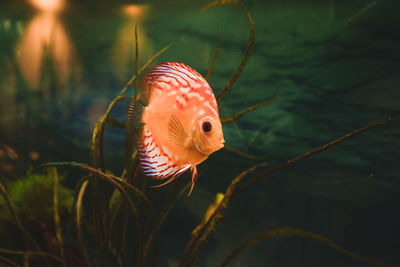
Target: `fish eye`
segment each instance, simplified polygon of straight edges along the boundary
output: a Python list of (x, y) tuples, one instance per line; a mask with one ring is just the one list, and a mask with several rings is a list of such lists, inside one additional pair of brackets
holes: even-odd
[(207, 133), (211, 131), (212, 127), (211, 123), (207, 121), (205, 121), (202, 125), (202, 127), (203, 131)]

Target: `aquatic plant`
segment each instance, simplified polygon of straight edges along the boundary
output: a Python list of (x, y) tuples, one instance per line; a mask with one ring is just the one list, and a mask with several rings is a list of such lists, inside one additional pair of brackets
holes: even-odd
[[(140, 94), (137, 82), (139, 76), (158, 56), (166, 51), (170, 46), (166, 46), (139, 69), (138, 60), (136, 60), (136, 70), (135, 74), (117, 96), (110, 103), (105, 113), (98, 120), (93, 131), (91, 146), (91, 160), (89, 164), (76, 162), (56, 162), (44, 164), (35, 169), (34, 173), (50, 168), (66, 166), (72, 168), (78, 168), (87, 174), (77, 184), (73, 204), (79, 256), (71, 259), (65, 249), (62, 228), (63, 207), (71, 206), (71, 195), (59, 186), (60, 179), (55, 169), (51, 169), (47, 176), (31, 174), (39, 184), (46, 183), (45, 195), (53, 198), (42, 202), (31, 198), (30, 190), (25, 190), (21, 193), (14, 193), (14, 189), (10, 188), (9, 193), (2, 184), (1, 189), (4, 199), (2, 207), (8, 207), (10, 220), (15, 222), (26, 242), (26, 246), (20, 250), (0, 249), (0, 253), (22, 255), (25, 267), (32, 263), (29, 258), (35, 255), (40, 256), (42, 263), (52, 265), (58, 263), (63, 265), (102, 266), (118, 265), (123, 266), (143, 266), (148, 264), (151, 255), (152, 265), (157, 266), (158, 241), (162, 225), (179, 199), (188, 191), (189, 184), (184, 185), (182, 177), (176, 180), (166, 195), (150, 189), (146, 177), (140, 173), (137, 162), (136, 151), (126, 137), (126, 165), (119, 175), (111, 173), (105, 169), (104, 148), (104, 134), (107, 127), (125, 128), (125, 123), (109, 116), (115, 106), (126, 98), (126, 93), (131, 86), (135, 85), (133, 94), (136, 98)], [(400, 115), (387, 120), (365, 126), (306, 153), (272, 167), (266, 167), (266, 163), (259, 163), (233, 177), (223, 194), (218, 195), (215, 202), (211, 204), (205, 217), (194, 230), (188, 241), (178, 266), (189, 266), (193, 264), (199, 252), (205, 245), (212, 232), (221, 220), (232, 199), (252, 185), (268, 175), (325, 150), (345, 140), (370, 129), (400, 121)], [(301, 236), (319, 241), (353, 258), (379, 266), (397, 266), (393, 264), (378, 261), (361, 256), (345, 249), (324, 237), (298, 229), (282, 228), (264, 232), (249, 239), (235, 250), (220, 266), (224, 266), (243, 249), (263, 240), (273, 237), (292, 236)], [(43, 252), (35, 240), (35, 235), (30, 235), (28, 230), (24, 228), (26, 222), (20, 218), (26, 215), (29, 220), (37, 221), (39, 212), (50, 211), (45, 220), (53, 221), (56, 250)], [(203, 8), (204, 10), (220, 5), (237, 5), (243, 10), (249, 21), (249, 39), (247, 49), (239, 66), (216, 98), (220, 103), (232, 87), (244, 68), (251, 53), (254, 42), (254, 22), (246, 7), (236, 0), (223, 0), (210, 3)], [(274, 97), (256, 105), (247, 108), (235, 114), (221, 119), (223, 123), (232, 123), (240, 117), (277, 99)], [(9, 258), (1, 257), (0, 261), (6, 264), (19, 266), (17, 257)], [(206, 77), (210, 78), (218, 57), (219, 45), (217, 45), (215, 56)], [(253, 157), (235, 148), (227, 146), (228, 149), (243, 156)], [(14, 207), (22, 205), (29, 200), (30, 205), (25, 206), (26, 211), (17, 211)], [(243, 178), (255, 172), (257, 173), (242, 183)], [(31, 183), (21, 187), (34, 188)], [(136, 42), (136, 59), (139, 53)], [(86, 201), (91, 205), (85, 205)], [(93, 246), (95, 251), (90, 250)]]
[[(3, 231), (1, 237), (2, 242), (9, 248), (18, 248), (21, 242), (34, 251), (22, 252), (1, 249), (2, 252), (13, 254), (23, 254), (28, 260), (29, 254), (36, 255), (46, 255), (61, 260), (49, 253), (58, 253), (54, 246), (55, 239), (62, 240), (61, 233), (61, 224), (66, 224), (71, 217), (71, 213), (74, 199), (72, 190), (59, 184), (65, 178), (59, 175), (55, 168), (49, 168), (47, 173), (43, 174), (32, 174), (14, 181), (7, 183), (7, 188), (0, 182), (0, 190), (2, 194), (2, 198), (0, 198), (0, 209), (1, 217), (0, 224), (2, 229), (8, 231)], [(42, 261), (32, 260), (37, 264)]]

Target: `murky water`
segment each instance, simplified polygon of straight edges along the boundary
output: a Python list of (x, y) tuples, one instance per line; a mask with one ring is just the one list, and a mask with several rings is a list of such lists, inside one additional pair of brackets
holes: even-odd
[[(253, 53), (244, 71), (220, 106), (221, 116), (228, 116), (251, 105), (279, 96), (273, 103), (243, 116), (235, 122), (223, 125), (226, 144), (251, 154), (258, 155), (258, 159), (247, 159), (226, 150), (213, 154), (209, 160), (199, 166), (199, 178), (192, 197), (183, 199), (164, 226), (160, 242), (160, 266), (173, 265), (181, 255), (190, 232), (198, 222), (216, 193), (224, 191), (230, 180), (243, 170), (259, 162), (265, 161), (272, 166), (306, 152), (365, 125), (400, 115), (400, 20), (398, 16), (399, 4), (395, 1), (298, 1), (244, 1), (254, 19), (256, 40)], [(39, 1), (36, 5), (21, 1), (0, 1), (0, 143), (11, 147), (20, 155), (17, 161), (1, 158), (4, 178), (11, 172), (21, 176), (31, 166), (50, 161), (69, 161), (88, 162), (91, 133), (96, 121), (134, 73), (134, 25), (137, 23), (141, 64), (167, 44), (173, 46), (156, 61), (182, 61), (205, 75), (212, 61), (219, 39), (221, 47), (214, 73), (209, 82), (217, 95), (237, 67), (247, 46), (249, 22), (238, 7), (226, 6), (200, 12), (207, 1), (175, 1), (168, 3), (153, 1), (140, 4), (105, 1), (69, 1), (62, 7)], [(246, 238), (256, 233), (279, 227), (299, 228), (322, 235), (351, 251), (379, 260), (400, 263), (399, 250), (400, 160), (400, 123), (395, 123), (367, 131), (312, 157), (271, 175), (249, 188), (232, 201), (223, 220), (196, 261), (195, 266), (215, 266)], [(369, 266), (316, 241), (293, 237), (270, 239), (242, 253), (231, 266)], [(124, 164), (124, 131), (117, 129), (107, 129), (105, 140), (106, 167), (119, 174)], [(111, 115), (121, 120), (125, 118), (126, 103), (118, 106)]]

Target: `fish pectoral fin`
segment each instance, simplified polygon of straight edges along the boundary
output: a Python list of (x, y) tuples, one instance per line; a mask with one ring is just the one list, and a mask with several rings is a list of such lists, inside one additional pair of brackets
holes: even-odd
[(191, 167), (192, 177), (192, 182), (190, 190), (188, 194), (189, 197), (194, 187), (194, 185), (197, 179), (198, 175), (197, 169), (196, 165), (192, 165)]
[(187, 135), (184, 130), (183, 126), (181, 122), (175, 114), (171, 114), (168, 124), (168, 135), (169, 139), (171, 142), (181, 146), (184, 146)]

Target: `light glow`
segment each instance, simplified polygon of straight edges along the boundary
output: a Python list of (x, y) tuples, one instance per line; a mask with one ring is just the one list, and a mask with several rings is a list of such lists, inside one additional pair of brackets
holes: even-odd
[(118, 32), (115, 44), (113, 50), (112, 62), (115, 72), (119, 79), (124, 80), (128, 79), (131, 74), (132, 66), (134, 66), (134, 55), (135, 43), (134, 30), (136, 25), (137, 29), (139, 48), (139, 61), (141, 64), (151, 57), (154, 53), (152, 42), (146, 33), (146, 29), (143, 22), (148, 18), (151, 11), (150, 5), (140, 5), (130, 4), (119, 7), (118, 10), (123, 17), (121, 26)]
[(62, 10), (64, 6), (64, 0), (29, 0), (32, 5), (41, 11), (48, 12), (57, 12)]
[(17, 52), (17, 61), (23, 75), (30, 83), (33, 88), (38, 89), (42, 78), (43, 64), (43, 60), (46, 56), (50, 56), (58, 80), (60, 84), (66, 84), (69, 76), (69, 71), (74, 52), (71, 42), (60, 20), (55, 12), (61, 10), (64, 0), (28, 0), (41, 11), (30, 21), (19, 42)]
[(130, 4), (122, 7), (122, 13), (132, 18), (138, 18), (142, 16), (147, 11), (148, 7), (149, 6), (143, 5)]

